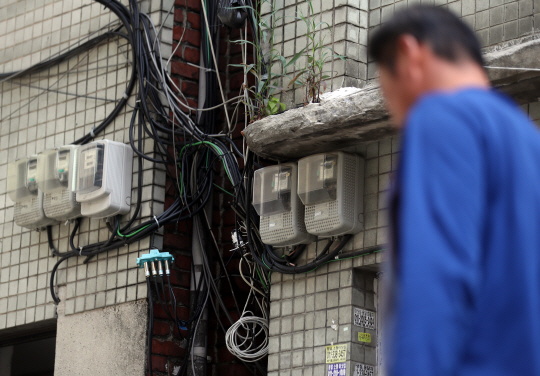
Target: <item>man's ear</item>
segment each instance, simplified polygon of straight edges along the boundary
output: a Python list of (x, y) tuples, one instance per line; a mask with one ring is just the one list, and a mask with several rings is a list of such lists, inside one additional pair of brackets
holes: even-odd
[(423, 63), (423, 55), (422, 46), (416, 38), (409, 34), (404, 34), (398, 38), (396, 45), (396, 70), (404, 77), (410, 80), (418, 79), (421, 72), (421, 67)]
[(402, 56), (407, 60), (416, 60), (420, 59), (421, 55), (421, 45), (418, 40), (409, 34), (404, 34), (399, 37), (396, 44), (397, 50), (397, 54)]

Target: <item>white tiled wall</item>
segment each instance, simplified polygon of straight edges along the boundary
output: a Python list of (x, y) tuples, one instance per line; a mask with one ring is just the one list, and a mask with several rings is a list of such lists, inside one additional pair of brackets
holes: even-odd
[[(309, 273), (292, 275), (288, 274), (272, 273), (269, 333), (270, 337), (269, 358), (269, 376), (276, 376), (296, 374), (303, 371), (303, 375), (321, 375), (326, 372), (325, 355), (325, 345), (350, 342), (350, 331), (344, 332), (340, 329), (339, 336), (330, 326), (335, 323), (342, 328), (350, 328), (352, 305), (364, 307), (371, 310), (375, 310), (373, 294), (368, 292), (357, 294), (353, 293), (352, 271), (356, 266), (374, 270), (384, 261), (385, 252), (326, 264)], [(364, 144), (350, 150), (365, 157), (364, 200), (364, 230), (355, 235), (342, 252), (349, 252), (377, 246), (384, 247), (387, 240), (387, 192), (391, 174), (397, 167), (398, 159), (399, 137), (395, 136)], [(318, 244), (312, 243), (297, 262), (302, 265), (313, 259), (326, 243), (324, 239)], [(365, 350), (374, 358), (375, 346)], [(358, 361), (363, 359), (363, 355), (353, 360)]]
[[(116, 102), (123, 94), (131, 72), (128, 60), (129, 52), (125, 39), (114, 39), (48, 70), (11, 81), (0, 82), (0, 329), (26, 324), (55, 317), (55, 308), (48, 290), (50, 272), (57, 259), (49, 253), (46, 233), (27, 230), (13, 223), (13, 204), (6, 193), (7, 163), (18, 158), (70, 143), (87, 133), (101, 122), (114, 107)], [(116, 16), (93, 0), (1, 0), (0, 5), (0, 72), (9, 72), (26, 68), (67, 48), (92, 33), (100, 33), (118, 23)], [(147, 252), (149, 246), (160, 246), (160, 237), (155, 237), (96, 257), (87, 264), (82, 264), (84, 257), (72, 258), (62, 265), (57, 274), (57, 285), (63, 285), (66, 315), (147, 297), (143, 274), (135, 268), (138, 254)], [(143, 175), (143, 193), (142, 216), (146, 219), (163, 211), (165, 173), (145, 161)], [(163, 51), (168, 59), (171, 50), (173, 13), (174, 0), (146, 0), (141, 3), (141, 9), (150, 13), (157, 25), (164, 19), (164, 26), (161, 34)], [(74, 243), (81, 246), (108, 239), (109, 233), (104, 222), (84, 219)], [(133, 95), (130, 104), (99, 137), (127, 143), (129, 122), (134, 99)], [(53, 237), (60, 252), (68, 251), (68, 238), (73, 226), (61, 224), (53, 227)], [(135, 158), (132, 195), (135, 202), (138, 174), (137, 163)], [(145, 152), (152, 152), (153, 144), (145, 139), (144, 146)]]

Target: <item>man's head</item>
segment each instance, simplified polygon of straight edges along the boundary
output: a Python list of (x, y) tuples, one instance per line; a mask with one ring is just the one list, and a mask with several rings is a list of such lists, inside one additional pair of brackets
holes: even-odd
[(398, 125), (403, 122), (409, 109), (421, 95), (434, 90), (454, 90), (463, 87), (488, 87), (489, 83), (483, 67), (483, 60), (479, 43), (472, 30), (452, 13), (440, 7), (418, 5), (398, 12), (378, 29), (369, 42), (368, 53), (379, 65), (380, 83), (389, 109)]

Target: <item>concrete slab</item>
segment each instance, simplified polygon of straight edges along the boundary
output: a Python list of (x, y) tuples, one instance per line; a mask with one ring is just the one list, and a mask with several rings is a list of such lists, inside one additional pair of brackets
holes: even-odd
[(147, 305), (145, 301), (137, 301), (71, 315), (65, 316), (59, 312), (57, 334), (55, 365), (55, 376), (71, 376), (78, 375), (83, 376), (106, 375), (144, 375), (146, 334), (147, 322)]

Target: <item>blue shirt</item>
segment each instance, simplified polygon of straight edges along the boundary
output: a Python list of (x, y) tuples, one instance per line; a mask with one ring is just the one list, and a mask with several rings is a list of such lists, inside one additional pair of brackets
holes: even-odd
[(470, 88), (450, 93), (436, 92), (425, 96), (417, 102), (409, 114), (404, 131), (400, 166), (396, 179), (393, 220), (394, 246), (392, 273), (395, 279), (395, 288), (390, 308), (389, 374), (402, 376), (489, 375), (540, 375), (540, 135), (536, 127), (512, 101), (494, 91)]

